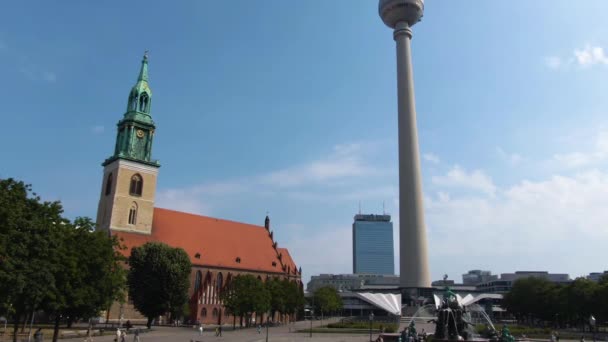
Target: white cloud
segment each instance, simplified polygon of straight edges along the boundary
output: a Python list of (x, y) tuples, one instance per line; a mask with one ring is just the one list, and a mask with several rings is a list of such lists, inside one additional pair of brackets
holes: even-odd
[(265, 184), (282, 187), (289, 187), (300, 186), (312, 183), (318, 183), (346, 179), (352, 177), (358, 177), (372, 174), (378, 171), (372, 164), (366, 162), (363, 156), (367, 154), (369, 149), (374, 144), (366, 144), (357, 143), (353, 144), (337, 145), (333, 147), (333, 152), (327, 157), (304, 164), (275, 171), (270, 172), (257, 178), (260, 182)]
[(337, 274), (348, 273), (352, 273), (352, 242), (351, 238), (352, 232), (350, 228), (346, 228), (349, 224), (340, 224), (338, 225), (322, 227), (313, 234), (308, 233), (300, 234), (292, 234), (283, 246), (287, 246), (295, 262), (302, 267), (303, 273), (303, 281), (308, 281), (311, 275), (317, 275), (321, 273), (332, 273)]
[[(542, 181), (522, 181), (512, 186), (497, 190), (497, 195), (493, 197), (488, 195), (449, 197), (434, 197), (428, 205), (427, 220), (430, 232), (430, 244), (435, 264), (445, 268), (454, 267), (452, 256), (458, 258), (459, 269), (474, 268), (481, 263), (487, 263), (510, 270), (555, 267), (562, 265), (561, 272), (581, 272), (580, 263), (582, 254), (587, 254), (589, 248), (593, 257), (585, 267), (592, 269), (603, 269), (602, 261), (608, 257), (608, 249), (602, 247), (608, 237), (607, 221), (608, 223), (608, 197), (605, 192), (608, 187), (608, 173), (592, 170), (569, 176), (554, 176)], [(572, 253), (578, 254), (575, 259)], [(546, 259), (550, 254), (551, 260)]]
[(576, 49), (574, 52), (575, 59), (578, 65), (583, 66), (591, 66), (597, 64), (608, 64), (608, 58), (604, 52), (603, 48), (598, 46), (592, 46), (588, 45), (582, 49)]
[(515, 166), (519, 164), (523, 161), (523, 157), (520, 155), (516, 153), (508, 153), (501, 148), (497, 146), (496, 150), (499, 157), (504, 160), (508, 163), (513, 166)]
[(43, 71), (41, 75), (41, 76), (44, 81), (51, 82), (55, 82), (57, 78), (55, 72)]
[(91, 128), (92, 132), (96, 134), (100, 134), (104, 133), (105, 129), (106, 128), (102, 125), (96, 125)]
[(427, 153), (423, 154), (423, 159), (431, 163), (437, 164), (440, 163), (440, 160), (438, 156), (434, 154), (430, 153)]
[(481, 170), (474, 170), (469, 173), (458, 165), (456, 165), (445, 175), (432, 177), (432, 182), (436, 185), (447, 187), (461, 188), (479, 191), (490, 195), (494, 195), (496, 188), (491, 178)]
[(558, 69), (564, 64), (561, 59), (560, 57), (555, 56), (552, 56), (545, 58), (545, 65), (550, 68), (553, 69)]
[(43, 81), (49, 83), (54, 83), (57, 79), (57, 75), (53, 72), (39, 69), (41, 68), (34, 64), (21, 65), (17, 70), (27, 78), (32, 81)]
[(156, 198), (156, 207), (166, 208), (185, 212), (203, 215), (211, 215), (211, 211), (210, 206), (205, 203), (201, 200), (201, 197), (194, 192), (186, 190), (174, 189), (165, 189), (157, 191)]
[(596, 135), (593, 146), (587, 151), (578, 151), (553, 155), (552, 161), (557, 164), (557, 166), (564, 168), (578, 168), (590, 166), (605, 161), (608, 157), (608, 130), (602, 130)]

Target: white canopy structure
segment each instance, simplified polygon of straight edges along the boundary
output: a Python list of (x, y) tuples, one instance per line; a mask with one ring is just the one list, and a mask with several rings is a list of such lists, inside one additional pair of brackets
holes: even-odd
[(357, 297), (394, 315), (401, 316), (401, 294), (379, 293), (356, 293)]

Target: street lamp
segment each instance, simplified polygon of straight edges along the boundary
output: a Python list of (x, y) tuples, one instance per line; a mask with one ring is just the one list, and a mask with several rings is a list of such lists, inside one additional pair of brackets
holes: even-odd
[(592, 314), (589, 319), (590, 328), (591, 328), (593, 336), (593, 340), (594, 342), (596, 341), (595, 334), (595, 330), (596, 320)]
[(369, 331), (370, 337), (370, 342), (372, 342), (372, 326), (373, 324), (374, 314), (372, 311), (369, 316), (370, 327)]
[(312, 334), (313, 318), (314, 310), (312, 309), (309, 310), (310, 320), (310, 336), (312, 339)]
[(270, 317), (271, 313), (269, 310), (268, 315), (266, 321), (266, 342), (268, 342), (269, 326), (269, 322), (268, 317)]

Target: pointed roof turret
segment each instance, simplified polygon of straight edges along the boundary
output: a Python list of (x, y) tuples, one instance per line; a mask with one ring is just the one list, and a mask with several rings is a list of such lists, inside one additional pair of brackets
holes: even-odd
[(133, 87), (131, 93), (140, 94), (144, 92), (150, 97), (152, 96), (152, 93), (148, 83), (149, 80), (148, 75), (148, 51), (145, 51), (141, 64), (141, 66), (137, 81), (137, 82)]
[(148, 81), (148, 51), (146, 50), (143, 57), (142, 61), (142, 65), (140, 71), (138, 79), (138, 81)]

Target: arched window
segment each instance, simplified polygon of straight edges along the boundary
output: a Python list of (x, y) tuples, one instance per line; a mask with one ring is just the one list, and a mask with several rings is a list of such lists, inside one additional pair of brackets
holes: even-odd
[(137, 221), (137, 204), (135, 203), (133, 203), (129, 211), (129, 213), (128, 224), (133, 225), (135, 225)]
[(139, 100), (139, 111), (144, 112), (148, 112), (149, 98), (147, 94), (146, 93), (142, 93)]
[(213, 318), (217, 318), (218, 316), (218, 309), (216, 308), (215, 307), (212, 311), (212, 316)]
[(137, 109), (137, 102), (138, 104), (137, 94), (138, 93), (134, 92), (130, 95), (129, 100), (129, 110), (133, 110), (133, 111)]
[(201, 285), (202, 279), (202, 274), (200, 270), (198, 272), (197, 270), (195, 281), (194, 290), (195, 292), (198, 291)]
[(112, 188), (112, 183), (113, 175), (114, 174), (110, 173), (107, 178), (106, 183), (105, 194), (106, 196), (110, 194), (111, 194)]
[(131, 177), (130, 188), (130, 195), (139, 196), (141, 196), (143, 188), (143, 181), (142, 177), (138, 174), (136, 174)]
[(206, 308), (202, 308), (201, 313), (201, 317), (206, 317), (207, 315), (207, 310)]
[(216, 284), (217, 286), (217, 290), (218, 294), (222, 289), (223, 283), (223, 276), (221, 272), (217, 274), (217, 280)]

